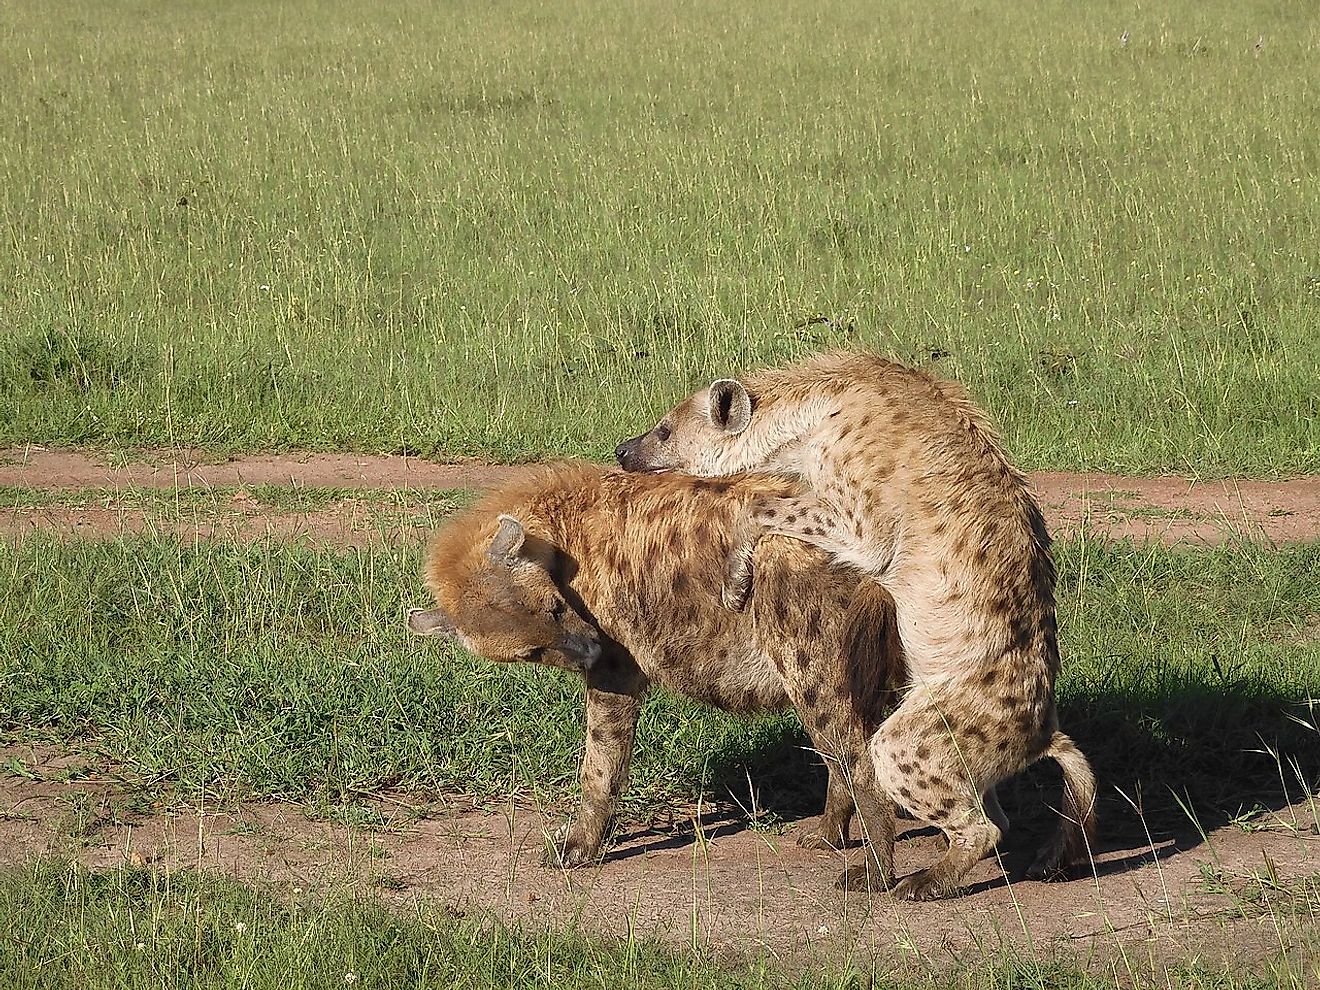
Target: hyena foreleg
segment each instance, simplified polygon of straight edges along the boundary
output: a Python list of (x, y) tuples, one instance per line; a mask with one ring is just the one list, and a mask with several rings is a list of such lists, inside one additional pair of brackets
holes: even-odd
[[(747, 505), (734, 524), (721, 598), (724, 607), (732, 611), (742, 611), (750, 594), (753, 579), (752, 560), (757, 546), (764, 537), (774, 535), (786, 536), (817, 547), (839, 560), (873, 573), (882, 571), (892, 553), (886, 549), (881, 560), (873, 553), (877, 543), (883, 547), (888, 543), (875, 534), (858, 530), (866, 522), (811, 495), (761, 498)], [(858, 546), (868, 547), (867, 557), (858, 558)]]
[(625, 782), (646, 683), (638, 673), (637, 683), (624, 692), (616, 689), (622, 685), (595, 686), (589, 673), (586, 703), (587, 736), (580, 778), (582, 791), (581, 807), (575, 823), (552, 838), (546, 854), (547, 865), (572, 867), (594, 862), (599, 859), (618, 796)]

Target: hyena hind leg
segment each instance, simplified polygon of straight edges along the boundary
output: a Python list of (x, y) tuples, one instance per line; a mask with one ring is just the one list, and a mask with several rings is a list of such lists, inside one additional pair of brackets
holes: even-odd
[(857, 534), (845, 529), (838, 513), (811, 495), (794, 497), (769, 497), (749, 503), (735, 523), (721, 598), (725, 607), (732, 611), (742, 611), (750, 595), (753, 581), (752, 558), (760, 539), (772, 535), (782, 535), (816, 546), (834, 556), (841, 556), (857, 544)]

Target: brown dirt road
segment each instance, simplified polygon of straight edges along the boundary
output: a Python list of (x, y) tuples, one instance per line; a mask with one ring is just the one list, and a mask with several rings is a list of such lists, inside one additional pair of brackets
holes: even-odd
[[(1030, 476), (1055, 536), (1065, 536), (1083, 529), (1111, 536), (1175, 541), (1214, 542), (1237, 537), (1258, 537), (1282, 543), (1320, 539), (1320, 477), (1273, 481), (1200, 481), (1178, 478), (1047, 472)], [(0, 449), (0, 486), (47, 489), (222, 488), (268, 485), (323, 486), (362, 490), (361, 502), (370, 502), (369, 489), (483, 489), (515, 476), (526, 468), (475, 463), (437, 464), (415, 458), (345, 454), (256, 455), (219, 461), (196, 450), (144, 451), (130, 460), (112, 461), (93, 453), (31, 447)], [(0, 532), (21, 532), (35, 527), (87, 534), (134, 526), (135, 515), (108, 505), (99, 511), (63, 509), (35, 514), (23, 509), (0, 510)], [(301, 514), (261, 512), (262, 523), (239, 526), (240, 532), (307, 533), (352, 541), (362, 538), (361, 528), (344, 522), (344, 511), (334, 508)]]

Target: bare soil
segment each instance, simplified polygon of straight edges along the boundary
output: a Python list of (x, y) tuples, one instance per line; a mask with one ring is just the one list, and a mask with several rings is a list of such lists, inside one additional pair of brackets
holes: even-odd
[[(140, 451), (130, 459), (114, 459), (88, 452), (31, 447), (0, 450), (0, 486), (66, 490), (86, 488), (224, 488), (274, 484), (363, 490), (363, 496), (315, 512), (280, 512), (240, 499), (220, 518), (150, 523), (203, 536), (221, 534), (241, 539), (273, 534), (358, 543), (387, 538), (403, 539), (420, 535), (424, 527), (400, 512), (394, 520), (372, 511), (370, 489), (483, 489), (512, 478), (527, 468), (476, 463), (438, 464), (410, 457), (325, 454), (256, 455), (218, 461), (196, 450)], [(1030, 476), (1055, 536), (1066, 536), (1082, 529), (1116, 538), (1155, 539), (1167, 542), (1215, 542), (1237, 538), (1260, 538), (1283, 543), (1320, 539), (1320, 476), (1276, 481), (1199, 481), (1194, 479), (1044, 472)], [(141, 511), (120, 507), (111, 500), (93, 508), (48, 507), (0, 509), (0, 535), (47, 529), (83, 537), (143, 528), (149, 522)]]

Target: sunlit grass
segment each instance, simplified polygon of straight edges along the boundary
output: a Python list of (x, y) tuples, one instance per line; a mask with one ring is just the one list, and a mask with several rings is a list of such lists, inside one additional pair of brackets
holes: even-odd
[(1264, 473), (1320, 470), (1320, 132), (1314, 59), (1320, 23), (1297, 7), (1259, 2), (1142, 8), (1109, 3), (792, 3), (774, 6), (502, 2), (477, 9), (413, 2), (380, 6), (302, 0), (280, 4), (186, 2), (143, 9), (123, 3), (12, 4), (0, 18), (8, 57), (0, 67), (0, 279), (0, 442), (199, 446), (215, 450), (317, 448), (507, 457), (607, 452), (700, 380), (831, 345), (858, 341), (961, 378), (992, 411), (1024, 466)]

